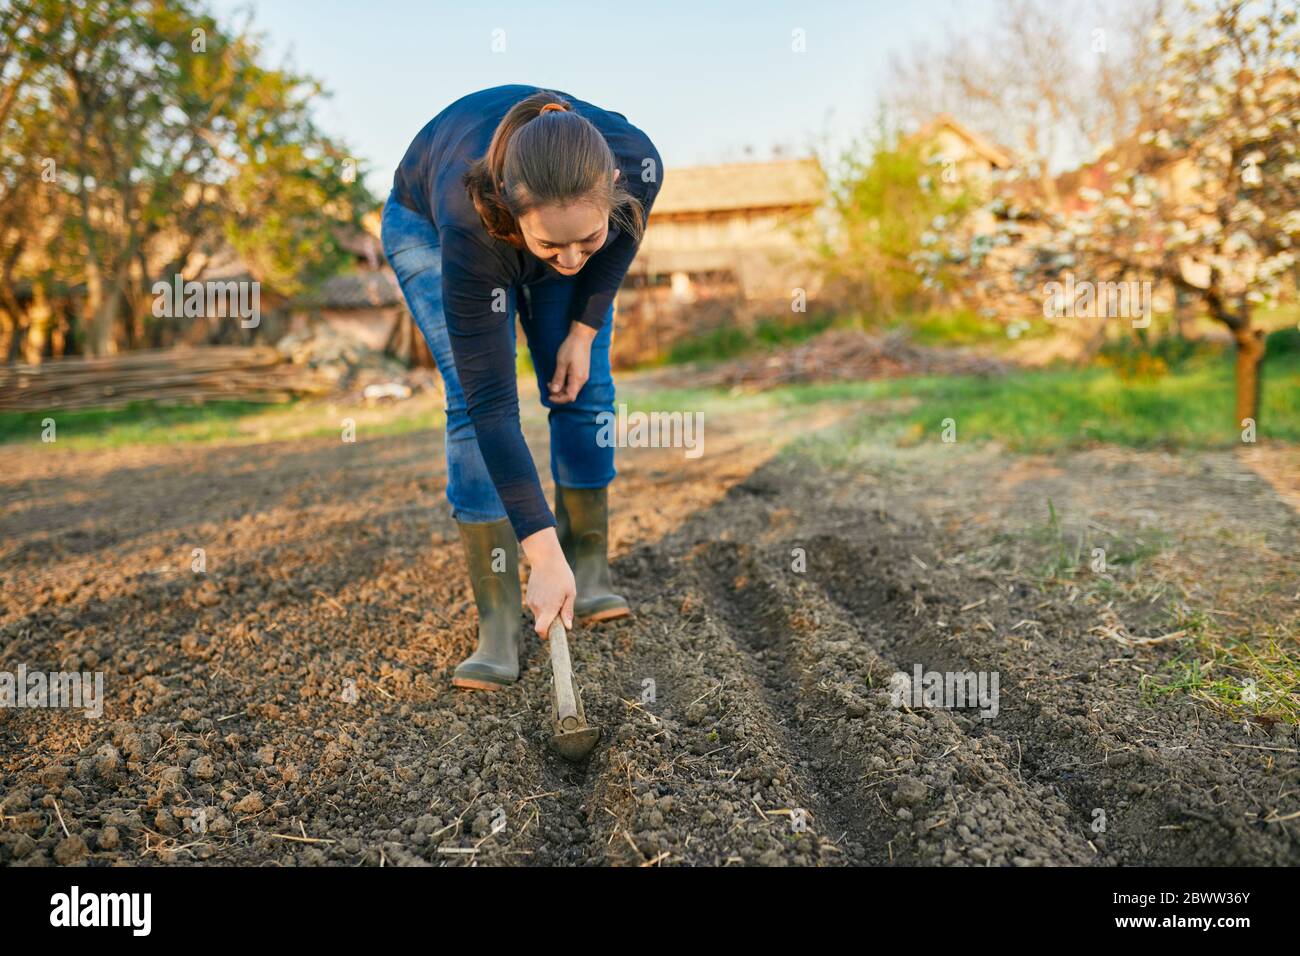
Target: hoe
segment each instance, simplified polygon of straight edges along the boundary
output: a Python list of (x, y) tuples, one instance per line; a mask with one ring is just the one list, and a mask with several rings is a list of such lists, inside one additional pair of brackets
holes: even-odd
[(601, 730), (587, 723), (581, 697), (574, 686), (572, 668), (564, 624), (557, 615), (548, 632), (553, 680), (554, 700), (552, 713), (553, 723), (553, 734), (550, 739), (550, 746), (563, 758), (576, 762), (588, 756), (599, 740)]

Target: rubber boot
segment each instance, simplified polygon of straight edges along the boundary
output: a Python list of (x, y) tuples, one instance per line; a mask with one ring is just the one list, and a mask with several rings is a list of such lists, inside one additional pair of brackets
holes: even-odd
[(556, 507), (557, 533), (565, 556), (574, 573), (577, 591), (574, 616), (580, 621), (588, 623), (615, 619), (629, 616), (631, 611), (624, 598), (613, 592), (608, 557), (608, 504), (607, 489), (576, 489), (556, 485)]
[(467, 561), (467, 566), (478, 614), (477, 647), (473, 654), (454, 669), (452, 684), (457, 687), (481, 690), (494, 690), (517, 680), (519, 675), (518, 655), (522, 608), (522, 598), (518, 567), (518, 544), (509, 520), (502, 519), (494, 522), (476, 523), (457, 522)]

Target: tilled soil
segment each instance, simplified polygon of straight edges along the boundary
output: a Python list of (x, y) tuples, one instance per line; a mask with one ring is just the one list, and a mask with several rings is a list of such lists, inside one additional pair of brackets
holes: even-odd
[[(24, 455), (4, 476), (2, 669), (105, 671), (105, 717), (37, 710), (0, 710), (0, 860), (6, 864), (759, 864), (1139, 865), (1143, 864), (1300, 864), (1299, 773), (1295, 727), (1229, 718), (1183, 696), (1144, 700), (1129, 664), (1139, 651), (1096, 636), (1096, 611), (1035, 587), (1021, 575), (975, 566), (916, 507), (909, 489), (860, 472), (827, 472), (800, 455), (774, 455), (783, 435), (807, 432), (824, 422), (771, 418), (711, 423), (710, 454), (693, 462), (670, 450), (623, 452), (614, 495), (615, 580), (635, 604), (635, 618), (575, 632), (571, 642), (588, 715), (605, 733), (591, 760), (575, 767), (548, 753), (550, 676), (543, 644), (526, 631), (522, 680), (494, 695), (452, 690), (450, 669), (473, 648), (473, 621), (457, 538), (441, 498), (441, 440), (429, 432), (348, 443), (319, 439), (265, 445)], [(891, 700), (891, 674), (927, 671), (997, 674), (998, 715)], [(191, 571), (193, 548), (205, 548), (206, 572)], [(533, 421), (531, 447), (546, 445)]]

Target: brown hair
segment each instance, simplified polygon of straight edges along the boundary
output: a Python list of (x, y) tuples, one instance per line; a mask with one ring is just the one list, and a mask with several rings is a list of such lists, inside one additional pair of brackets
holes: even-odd
[(472, 163), (462, 181), (489, 235), (524, 249), (523, 239), (517, 219), (536, 207), (551, 204), (565, 205), (585, 200), (610, 209), (610, 219), (639, 242), (645, 228), (642, 203), (629, 193), (621, 179), (614, 182), (615, 160), (606, 140), (591, 122), (579, 115), (563, 97), (544, 89), (514, 104), (496, 127), (485, 156)]

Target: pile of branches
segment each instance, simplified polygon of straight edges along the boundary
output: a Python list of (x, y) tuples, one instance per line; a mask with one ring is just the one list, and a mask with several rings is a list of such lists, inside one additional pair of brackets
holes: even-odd
[(0, 366), (0, 410), (51, 410), (95, 407), (112, 408), (140, 401), (195, 403), (216, 400), (233, 400), (259, 402), (285, 402), (296, 396), (322, 394), (331, 390), (331, 383), (311, 370), (287, 363), (274, 348), (211, 347), (190, 349), (142, 350), (105, 358), (73, 358), (48, 361), (38, 366)]

